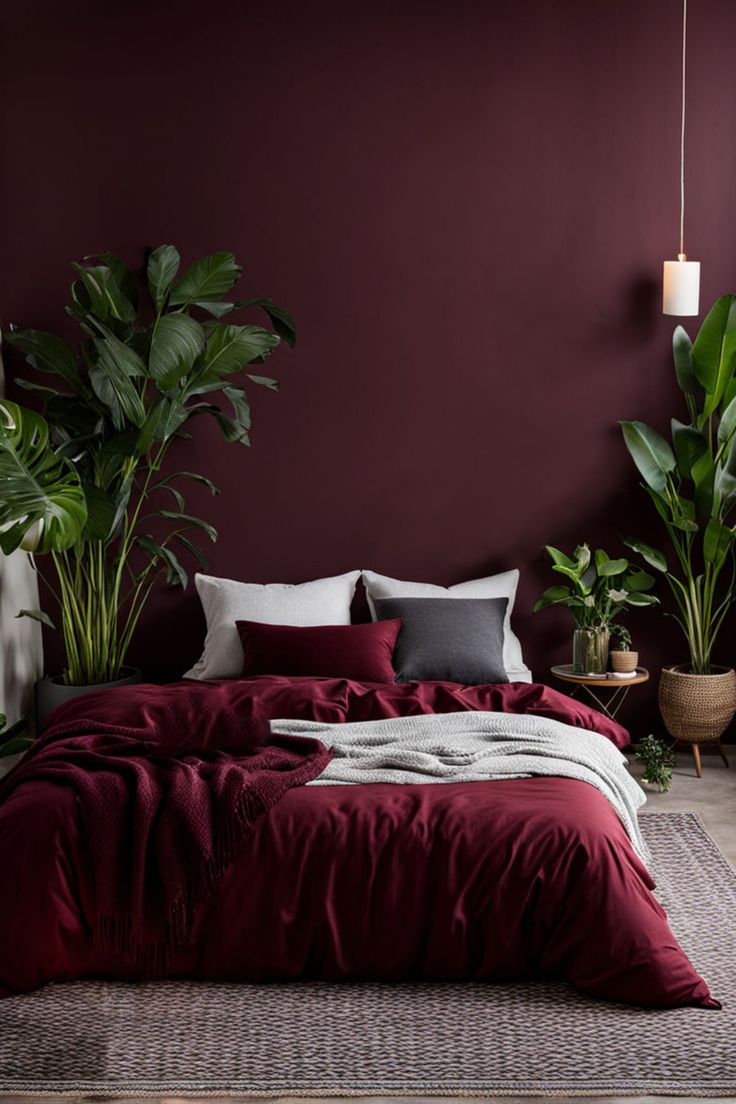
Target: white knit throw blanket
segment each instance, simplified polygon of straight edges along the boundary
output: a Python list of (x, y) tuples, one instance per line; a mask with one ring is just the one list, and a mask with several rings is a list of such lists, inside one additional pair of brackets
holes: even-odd
[(333, 758), (323, 773), (309, 785), (377, 783), (414, 784), (484, 781), (535, 776), (559, 776), (585, 781), (600, 791), (616, 810), (639, 856), (648, 862), (648, 850), (639, 829), (636, 810), (647, 800), (642, 790), (627, 771), (627, 760), (611, 741), (600, 734), (541, 717), (498, 712), (469, 711), (382, 719), (366, 722), (331, 724), (297, 719), (271, 720), (271, 732), (317, 738), (333, 749)]

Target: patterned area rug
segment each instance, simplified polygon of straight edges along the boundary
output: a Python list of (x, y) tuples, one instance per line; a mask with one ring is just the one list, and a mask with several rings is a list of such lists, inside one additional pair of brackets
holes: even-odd
[(257, 986), (174, 983), (127, 985), (96, 982), (52, 985), (34, 993), (0, 1002), (0, 1094), (35, 1094), (321, 1096), (380, 1095), (594, 1095), (667, 1094), (717, 1097), (736, 1094), (736, 875), (693, 813), (642, 815), (642, 826), (653, 855), (660, 897), (683, 946), (725, 1007), (720, 1012), (694, 1009), (650, 1011), (592, 1001), (563, 984), (301, 984)]

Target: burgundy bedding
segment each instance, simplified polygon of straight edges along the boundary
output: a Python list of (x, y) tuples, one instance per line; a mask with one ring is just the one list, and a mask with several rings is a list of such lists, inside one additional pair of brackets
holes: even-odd
[[(166, 976), (238, 981), (281, 979), (458, 979), (565, 978), (594, 996), (652, 1006), (719, 1006), (678, 945), (652, 892), (653, 880), (635, 853), (616, 812), (596, 788), (571, 779), (537, 777), (488, 782), (413, 785), (299, 786), (288, 789), (259, 821), (210, 894), (196, 905), (187, 945), (175, 949), (165, 969)], [(78, 794), (58, 778), (0, 786), (0, 858), (6, 906), (0, 910), (0, 993), (24, 992), (48, 981), (92, 977), (136, 979), (147, 973), (131, 956), (99, 945), (91, 934), (99, 906)], [(471, 687), (440, 683), (388, 685), (268, 677), (228, 683), (227, 702), (242, 718), (299, 717), (333, 722), (465, 709), (531, 712), (602, 732), (621, 747), (628, 741), (624, 730), (591, 709), (545, 687), (523, 684)], [(152, 728), (153, 713), (162, 709), (178, 720), (159, 732), (160, 754), (176, 757), (178, 741), (191, 751), (191, 729), (202, 723), (209, 687), (215, 700), (224, 684), (180, 684), (169, 687), (126, 687), (65, 705), (53, 718), (67, 729), (85, 715), (104, 725)], [(216, 727), (216, 708), (207, 718)], [(197, 710), (188, 705), (198, 693)]]

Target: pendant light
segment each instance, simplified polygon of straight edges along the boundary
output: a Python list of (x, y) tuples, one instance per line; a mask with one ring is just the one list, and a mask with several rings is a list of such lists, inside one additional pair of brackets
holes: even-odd
[(684, 248), (685, 171), (686, 57), (687, 31), (687, 0), (683, 0), (682, 51), (682, 85), (680, 151), (680, 246), (676, 261), (665, 261), (663, 276), (663, 313), (667, 315), (685, 316), (698, 314), (699, 306), (700, 262), (688, 261)]

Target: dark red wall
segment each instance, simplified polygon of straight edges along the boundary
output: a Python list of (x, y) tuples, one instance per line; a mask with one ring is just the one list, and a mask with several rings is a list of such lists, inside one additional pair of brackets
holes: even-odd
[[(69, 260), (108, 248), (139, 264), (146, 246), (173, 241), (188, 260), (213, 249), (232, 249), (247, 267), (243, 291), (270, 295), (291, 309), (299, 324), (298, 348), (278, 351), (270, 365), (284, 382), (281, 395), (257, 394), (252, 450), (227, 446), (206, 426), (181, 461), (210, 475), (224, 490), (217, 502), (196, 501), (221, 531), (210, 562), (214, 573), (257, 581), (296, 581), (357, 567), (446, 584), (516, 564), (523, 570), (516, 624), (536, 673), (567, 656), (570, 628), (564, 614), (529, 615), (547, 576), (540, 549), (548, 541), (566, 546), (585, 538), (614, 548), (616, 528), (658, 538), (615, 424), (622, 417), (642, 418), (662, 427), (678, 409), (668, 351), (672, 322), (659, 314), (660, 263), (677, 248), (680, 7), (674, 0), (564, 0), (334, 3), (104, 4), (14, 2), (3, 5), (0, 285), (3, 320), (62, 330)], [(736, 288), (736, 157), (732, 121), (736, 92), (736, 7), (731, 0), (696, 0), (690, 14), (688, 249), (703, 265), (703, 302)], [(202, 626), (193, 599), (170, 592), (152, 604), (134, 656), (160, 675), (180, 669), (197, 653)], [(684, 646), (668, 622), (647, 612), (631, 622), (649, 665), (685, 658)]]

